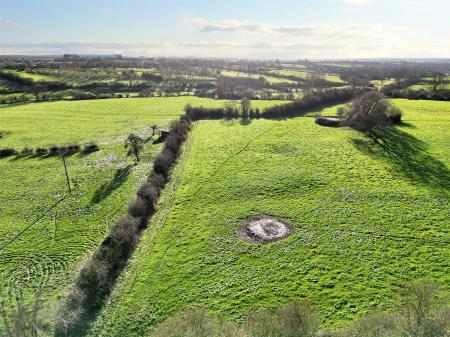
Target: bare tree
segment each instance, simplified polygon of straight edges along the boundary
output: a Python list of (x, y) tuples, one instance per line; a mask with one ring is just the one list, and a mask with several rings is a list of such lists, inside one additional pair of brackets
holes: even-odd
[[(401, 114), (398, 108), (393, 107), (386, 99), (386, 97), (381, 93), (377, 91), (370, 91), (354, 99), (351, 104), (346, 119), (346, 124), (356, 130), (364, 132), (367, 135), (373, 137), (373, 129), (385, 126), (391, 122), (391, 115), (401, 119)], [(396, 116), (400, 113), (400, 117)]]
[(143, 148), (143, 139), (141, 138), (137, 135), (133, 133), (131, 133), (128, 137), (125, 143), (125, 147), (128, 148), (128, 155), (134, 155), (137, 161), (139, 162), (140, 160), (140, 152)]
[(158, 126), (154, 124), (150, 126), (152, 131), (152, 135), (149, 137), (151, 138), (155, 135), (158, 128)]
[(245, 117), (247, 116), (250, 110), (251, 106), (251, 101), (247, 97), (243, 97), (240, 102), (241, 108), (242, 116)]

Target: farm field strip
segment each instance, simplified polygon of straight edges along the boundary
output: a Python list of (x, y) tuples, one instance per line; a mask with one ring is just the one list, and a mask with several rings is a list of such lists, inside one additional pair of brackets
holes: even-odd
[[(183, 162), (176, 170), (173, 179), (180, 183), (175, 191), (167, 191), (174, 202), (162, 207), (168, 215), (154, 229), (146, 231), (130, 265), (92, 332), (91, 336), (138, 336), (149, 333), (155, 324), (189, 307), (202, 307), (215, 314), (238, 320), (250, 310), (277, 305), (301, 298), (307, 298), (317, 305), (324, 319), (323, 327), (341, 326), (374, 310), (388, 310), (395, 302), (395, 292), (410, 280), (426, 277), (436, 282), (447, 290), (450, 283), (448, 262), (450, 229), (447, 222), (450, 178), (449, 135), (445, 131), (449, 124), (450, 102), (393, 100), (405, 113), (405, 124), (397, 128), (389, 141), (388, 155), (361, 134), (346, 128), (326, 128), (315, 125), (313, 119), (303, 117), (282, 121), (256, 120), (243, 124), (238, 121), (202, 121), (197, 123), (190, 137), (191, 145)], [(261, 214), (287, 219), (294, 225), (294, 233), (285, 240), (265, 245), (253, 245), (239, 241), (236, 236), (236, 228), (244, 219)], [(406, 149), (412, 150), (405, 158), (401, 153)], [(332, 114), (329, 107), (323, 114)]]

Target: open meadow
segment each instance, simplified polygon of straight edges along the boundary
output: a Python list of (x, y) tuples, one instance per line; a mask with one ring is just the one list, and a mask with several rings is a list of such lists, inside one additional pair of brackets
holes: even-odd
[[(56, 155), (20, 155), (0, 158), (1, 185), (0, 194), (0, 301), (9, 301), (19, 294), (27, 301), (41, 288), (45, 299), (54, 302), (63, 289), (71, 282), (83, 260), (103, 239), (116, 219), (125, 214), (129, 202), (139, 186), (151, 170), (153, 159), (163, 146), (156, 136), (150, 139), (152, 133), (150, 125), (155, 124), (161, 127), (168, 127), (171, 121), (181, 115), (186, 104), (211, 107), (221, 107), (224, 101), (189, 97), (176, 98), (134, 98), (115, 100), (64, 101), (0, 107), (0, 129), (7, 134), (0, 139), (0, 148), (13, 147), (19, 151), (24, 147), (36, 148), (73, 143), (83, 143), (96, 142), (101, 150), (90, 154), (76, 153), (66, 158), (73, 193), (68, 193), (64, 168), (61, 158)], [(137, 165), (133, 158), (127, 157), (124, 142), (130, 132), (138, 133), (145, 141), (142, 159)], [(262, 108), (279, 102), (258, 101), (254, 105)]]
[[(281, 120), (196, 121), (172, 178), (163, 195), (159, 209), (142, 237), (140, 245), (102, 313), (91, 332), (91, 336), (148, 336), (156, 324), (188, 308), (197, 307), (204, 308), (214, 315), (237, 321), (251, 310), (275, 306), (306, 297), (317, 306), (323, 318), (321, 328), (346, 326), (355, 319), (374, 311), (390, 310), (395, 306), (399, 289), (411, 280), (426, 278), (449, 290), (449, 232), (448, 221), (450, 178), (450, 135), (446, 131), (450, 125), (450, 102), (412, 101), (398, 99), (391, 101), (404, 111), (404, 122), (393, 129), (385, 130), (378, 144), (349, 128), (326, 128), (315, 124), (313, 118), (305, 117)], [(251, 244), (237, 239), (237, 228), (244, 220), (259, 215), (267, 215), (286, 220), (293, 228), (293, 233), (284, 240), (266, 244)], [(333, 114), (335, 107), (307, 114)]]

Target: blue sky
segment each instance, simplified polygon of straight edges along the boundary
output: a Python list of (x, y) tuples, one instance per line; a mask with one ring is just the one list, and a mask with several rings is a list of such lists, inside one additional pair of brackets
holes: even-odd
[(227, 0), (190, 0), (184, 1), (172, 0), (72, 0), (0, 0), (0, 54), (118, 53), (133, 56), (181, 56), (271, 58), (292, 59), (305, 58), (428, 57), (450, 57), (450, 1), (446, 0), (276, 0)]

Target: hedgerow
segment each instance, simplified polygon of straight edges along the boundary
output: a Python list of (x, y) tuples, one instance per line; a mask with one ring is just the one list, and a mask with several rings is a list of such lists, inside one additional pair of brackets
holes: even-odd
[(154, 213), (156, 204), (162, 189), (169, 178), (170, 171), (180, 152), (180, 147), (186, 139), (190, 126), (190, 119), (182, 116), (172, 127), (161, 152), (155, 160), (153, 170), (150, 174), (148, 180), (138, 189), (135, 199), (130, 202), (127, 215), (116, 222), (109, 234), (84, 264), (80, 270), (75, 283), (68, 292), (58, 311), (55, 324), (55, 336), (77, 336), (87, 329), (113, 288), (118, 277), (130, 258), (138, 243), (141, 232), (147, 225), (150, 218)]

